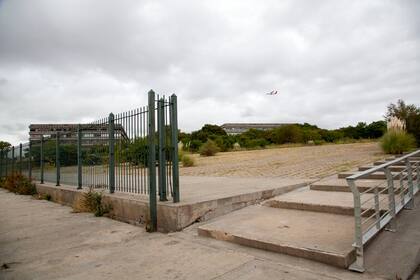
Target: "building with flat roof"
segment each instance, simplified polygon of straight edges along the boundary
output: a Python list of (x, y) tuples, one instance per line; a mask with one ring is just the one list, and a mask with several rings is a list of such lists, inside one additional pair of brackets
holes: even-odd
[[(58, 133), (61, 140), (68, 140), (77, 141), (77, 133), (79, 124), (31, 124), (29, 127), (29, 140), (40, 140), (42, 136), (47, 137), (55, 138)], [(90, 139), (92, 143), (103, 141), (108, 138), (108, 124), (82, 124), (80, 125), (84, 140)], [(124, 127), (120, 124), (115, 124), (115, 139), (121, 138), (126, 139), (127, 137)]]
[(268, 130), (291, 124), (292, 123), (226, 123), (221, 126), (226, 132), (227, 134), (232, 135), (240, 134), (245, 132), (251, 129), (264, 130)]

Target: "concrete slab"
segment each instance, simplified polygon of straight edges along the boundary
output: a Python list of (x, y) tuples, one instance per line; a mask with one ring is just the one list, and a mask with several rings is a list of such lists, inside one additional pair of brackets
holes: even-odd
[(182, 279), (186, 280), (245, 279), (316, 279), (324, 280), (339, 279), (347, 280), (380, 279), (369, 273), (359, 274), (313, 261), (251, 248), (197, 236), (196, 232), (189, 229), (179, 232), (167, 234), (155, 233), (146, 233), (144, 229), (109, 219), (95, 217), (89, 213), (73, 213), (71, 208), (43, 200), (36, 200), (26, 196), (18, 196), (0, 189), (0, 265), (0, 279), (17, 279), (21, 280), (36, 279), (48, 280), (53, 279), (120, 279)]
[(354, 218), (349, 216), (285, 209), (279, 209), (255, 205), (240, 210), (218, 218), (214, 221), (203, 225), (198, 228), (198, 235), (210, 237), (252, 247), (301, 257), (345, 268), (349, 266), (355, 259), (355, 253), (352, 246), (353, 238), (353, 231)]
[[(178, 231), (197, 221), (205, 221), (262, 201), (283, 193), (291, 191), (306, 185), (311, 182), (310, 180), (270, 178), (244, 178), (202, 177), (180, 177), (181, 203), (163, 202), (158, 202), (158, 230), (164, 232)], [(110, 194), (104, 191), (104, 202), (112, 206), (110, 217), (136, 225), (144, 224), (149, 220), (148, 197), (143, 195), (122, 193)], [(52, 183), (38, 184), (37, 189), (40, 194), (50, 194), (53, 201), (66, 205), (71, 206), (79, 200), (86, 189), (77, 190), (75, 186), (64, 185), (57, 187)]]
[[(266, 201), (262, 205), (276, 208), (291, 209), (330, 213), (345, 215), (354, 215), (354, 205), (353, 194), (349, 192), (331, 192), (311, 190), (307, 188), (304, 188), (282, 195)], [(372, 211), (366, 211), (365, 216), (368, 217), (374, 213), (374, 203), (373, 194), (364, 194), (362, 197), (362, 210), (372, 209)], [(379, 208), (384, 211), (388, 210), (388, 195), (379, 195)]]
[[(385, 173), (380, 171), (367, 175), (364, 179), (385, 180), (386, 178)], [(338, 174), (338, 178), (340, 179), (344, 179), (350, 176), (358, 173), (358, 171), (348, 171), (346, 172), (341, 172)], [(392, 173), (393, 175), (397, 175), (399, 173), (393, 172)]]

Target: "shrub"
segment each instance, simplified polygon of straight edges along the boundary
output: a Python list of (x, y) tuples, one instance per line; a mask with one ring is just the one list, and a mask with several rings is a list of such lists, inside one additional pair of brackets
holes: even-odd
[(301, 129), (296, 125), (287, 125), (280, 127), (273, 130), (272, 137), (272, 142), (276, 144), (295, 143), (302, 143), (303, 141), (303, 134)]
[(193, 158), (188, 155), (183, 155), (182, 160), (181, 160), (184, 167), (191, 167), (195, 165), (195, 162)]
[(406, 132), (389, 131), (382, 137), (380, 143), (382, 148), (385, 153), (392, 154), (401, 154), (414, 148), (416, 143), (414, 137), (410, 134), (404, 133)]
[(200, 155), (205, 156), (214, 156), (218, 151), (219, 153), (219, 149), (215, 142), (211, 140), (209, 140), (201, 146), (199, 150)]
[(36, 187), (35, 184), (31, 182), (31, 180), (23, 175), (17, 173), (7, 176), (1, 183), (1, 187), (2, 187), (12, 192), (24, 195), (33, 195), (37, 193)]

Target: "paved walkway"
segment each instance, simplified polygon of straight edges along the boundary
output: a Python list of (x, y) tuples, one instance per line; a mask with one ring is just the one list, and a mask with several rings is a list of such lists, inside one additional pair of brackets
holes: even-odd
[(344, 144), (280, 148), (259, 150), (219, 153), (213, 157), (201, 157), (197, 155), (193, 155), (197, 166), (180, 169), (180, 174), (186, 176), (212, 176), (257, 177), (309, 178), (314, 179), (320, 178), (340, 172), (350, 170), (358, 166), (373, 162), (386, 156), (381, 151), (378, 143), (355, 143), (353, 144)]
[(345, 279), (375, 279), (368, 273), (361, 275), (307, 260), (240, 246), (197, 236), (195, 225), (181, 232), (169, 234), (147, 233), (143, 229), (106, 218), (96, 218), (92, 214), (82, 213), (74, 214), (70, 208), (46, 201), (35, 200), (30, 197), (15, 195), (0, 189), (0, 270), (0, 279), (173, 279)]

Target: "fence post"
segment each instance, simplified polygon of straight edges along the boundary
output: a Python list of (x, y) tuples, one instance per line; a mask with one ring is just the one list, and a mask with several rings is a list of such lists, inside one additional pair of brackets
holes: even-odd
[(56, 135), (56, 186), (60, 186), (60, 161), (59, 144), (60, 146), (59, 139), (59, 132), (57, 132)]
[(11, 174), (13, 175), (15, 171), (15, 148), (16, 147), (12, 146), (12, 170)]
[(149, 200), (150, 222), (150, 231), (157, 231), (157, 213), (156, 190), (156, 159), (155, 136), (155, 94), (153, 90), (148, 91), (148, 135), (149, 157)]
[(28, 174), (29, 180), (32, 180), (32, 142), (33, 141), (29, 140), (28, 157)]
[(114, 134), (115, 129), (114, 118), (114, 114), (110, 112), (108, 125), (109, 141), (109, 191), (110, 193), (114, 193), (115, 189), (115, 154), (114, 147), (115, 143)]
[(40, 151), (40, 183), (43, 184), (44, 182), (44, 151), (43, 153), (44, 145), (44, 137), (43, 135), (41, 136)]
[(22, 174), (22, 143), (20, 143), (19, 146), (19, 172), (21, 176)]
[(9, 161), (8, 158), (9, 150), (10, 149), (6, 148), (5, 155), (5, 175), (7, 178), (8, 174)]
[(172, 138), (171, 141), (173, 146), (172, 153), (172, 160), (173, 158), (172, 166), (173, 170), (172, 174), (173, 178), (173, 202), (176, 203), (180, 201), (179, 182), (179, 171), (178, 148), (178, 131), (177, 108), (177, 97), (174, 93), (170, 99), (170, 114), (171, 134)]
[(78, 124), (77, 129), (77, 134), (78, 138), (77, 143), (77, 163), (78, 167), (77, 171), (78, 175), (78, 185), (77, 189), (82, 189), (82, 148), (82, 137), (81, 126), (82, 125)]
[(4, 177), (3, 176), (3, 152), (4, 154), (3, 149), (1, 149), (0, 152), (0, 178)]
[(159, 148), (159, 164), (158, 162), (159, 170), (159, 193), (160, 201), (167, 201), (166, 186), (166, 163), (165, 144), (166, 140), (165, 129), (165, 123), (164, 100), (163, 98), (158, 101), (158, 126)]

